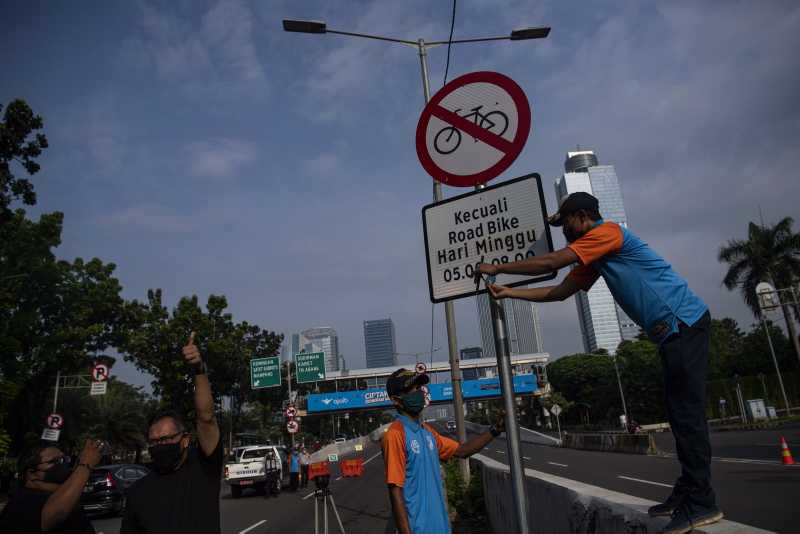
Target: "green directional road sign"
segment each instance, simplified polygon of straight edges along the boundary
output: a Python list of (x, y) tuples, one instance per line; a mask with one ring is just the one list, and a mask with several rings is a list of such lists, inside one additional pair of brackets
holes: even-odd
[(251, 388), (256, 389), (280, 386), (281, 382), (280, 357), (275, 355), (275, 357), (259, 358), (250, 360), (251, 376)]
[(312, 353), (298, 353), (294, 355), (295, 365), (296, 379), (298, 383), (304, 383), (322, 381), (326, 379), (324, 357), (324, 352), (314, 352)]

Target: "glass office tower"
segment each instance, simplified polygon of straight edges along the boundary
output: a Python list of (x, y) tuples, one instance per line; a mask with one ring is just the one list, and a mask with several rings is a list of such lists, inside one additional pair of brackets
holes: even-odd
[(367, 368), (397, 366), (395, 332), (395, 328), (392, 320), (388, 318), (384, 319), (372, 320), (363, 322), (366, 357), (366, 364)]

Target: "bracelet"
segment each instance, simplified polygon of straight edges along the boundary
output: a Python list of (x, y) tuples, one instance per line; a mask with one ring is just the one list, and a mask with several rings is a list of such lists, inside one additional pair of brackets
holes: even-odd
[(495, 425), (492, 425), (489, 430), (489, 431), (494, 438), (498, 437), (502, 432), (495, 427)]

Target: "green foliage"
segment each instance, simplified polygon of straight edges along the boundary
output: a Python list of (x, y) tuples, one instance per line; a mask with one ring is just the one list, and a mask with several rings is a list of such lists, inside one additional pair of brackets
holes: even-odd
[(641, 424), (646, 424), (664, 421), (666, 417), (663, 403), (664, 389), (661, 362), (657, 346), (648, 340), (624, 341), (619, 345), (616, 355), (620, 371), (620, 376), (630, 417)]
[(486, 512), (481, 473), (480, 469), (471, 470), (469, 485), (464, 482), (459, 465), (459, 460), (452, 458), (443, 464), (445, 483), (449, 508), (456, 512), (459, 520), (471, 519), (473, 520), (485, 518)]
[[(11, 163), (16, 162), (23, 167), (28, 174), (32, 175), (39, 171), (40, 167), (35, 160), (48, 145), (45, 135), (36, 132), (44, 127), (41, 116), (35, 115), (27, 103), (21, 100), (13, 100), (6, 108), (0, 126), (0, 226), (11, 217), (10, 204), (17, 199), (21, 199), (24, 204), (31, 205), (36, 205), (36, 195), (31, 182), (24, 178), (17, 178), (12, 172)], [(0, 104), (0, 112), (4, 108)]]
[[(591, 413), (590, 417), (592, 421), (612, 419), (621, 409), (612, 358), (607, 355), (595, 354), (576, 354), (565, 356), (551, 363), (547, 367), (548, 378), (554, 390), (560, 393), (565, 400), (574, 403), (581, 403)], [(574, 409), (563, 414), (563, 421), (572, 422), (578, 422), (581, 410)]]

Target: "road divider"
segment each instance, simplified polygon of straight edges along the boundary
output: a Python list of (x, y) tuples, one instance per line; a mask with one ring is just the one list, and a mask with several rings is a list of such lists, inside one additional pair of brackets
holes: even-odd
[(591, 433), (564, 433), (562, 446), (575, 449), (635, 454), (643, 454), (656, 455), (659, 454), (653, 434)]
[[(525, 468), (525, 478), (528, 512), (531, 519), (530, 530), (531, 534), (558, 532), (601, 532), (609, 534), (626, 534), (633, 532), (644, 534), (654, 534), (664, 528), (670, 518), (650, 518), (646, 512), (655, 502), (562, 477), (527, 468)], [(470, 459), (472, 468), (481, 472), (485, 504), (489, 523), (493, 532), (515, 532), (513, 504), (508, 466), (498, 461), (477, 453)], [(693, 530), (695, 533), (718, 534), (765, 534), (769, 531), (726, 520)]]

